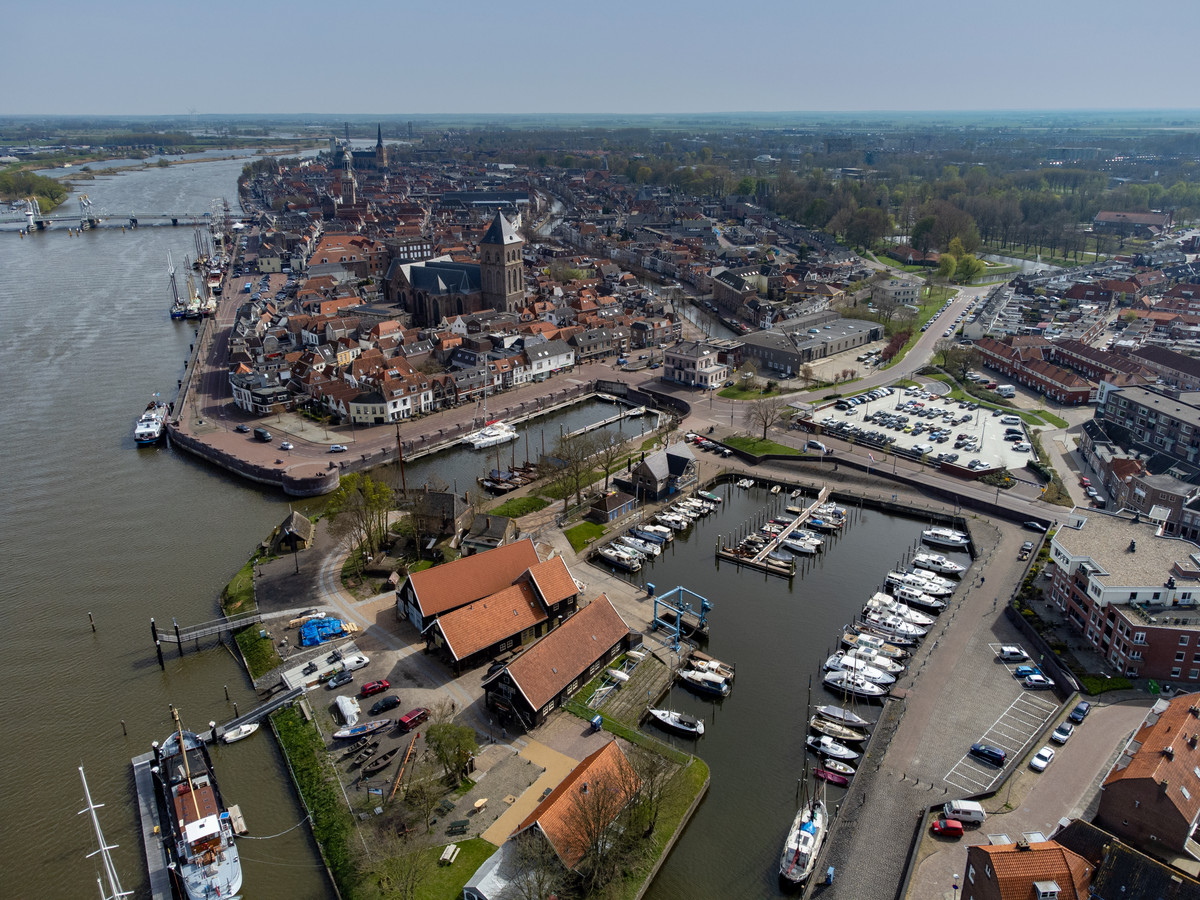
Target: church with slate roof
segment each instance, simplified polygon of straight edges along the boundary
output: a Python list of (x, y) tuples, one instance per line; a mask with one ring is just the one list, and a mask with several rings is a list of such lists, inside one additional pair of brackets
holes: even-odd
[(525, 294), (522, 253), (524, 242), (510, 222), (498, 211), (480, 242), (480, 264), (462, 263), (444, 257), (413, 263), (393, 264), (393, 270), (388, 272), (388, 280), (395, 284), (397, 300), (412, 314), (414, 323), (419, 326), (433, 326), (445, 319), (486, 311), (513, 312), (523, 305)]

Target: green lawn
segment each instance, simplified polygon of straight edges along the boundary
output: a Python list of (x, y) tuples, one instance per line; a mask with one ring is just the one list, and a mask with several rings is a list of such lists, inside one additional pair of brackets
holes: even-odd
[(730, 437), (723, 442), (729, 446), (756, 455), (770, 454), (791, 455), (801, 455), (800, 451), (792, 447), (781, 444), (769, 439), (764, 439), (743, 435)]
[(1044, 409), (1040, 409), (1032, 411), (1009, 406), (1002, 406), (988, 403), (964, 390), (949, 376), (942, 373), (935, 373), (926, 377), (941, 381), (951, 386), (949, 394), (953, 399), (979, 402), (981, 410), (988, 410), (1001, 409), (1007, 414), (1017, 415), (1028, 425), (1035, 427), (1043, 427), (1048, 424), (1060, 428), (1068, 428), (1068, 423), (1060, 417)]
[(541, 510), (548, 506), (550, 501), (537, 496), (527, 496), (510, 499), (491, 510), (490, 514), (514, 518), (518, 518)]
[(598, 523), (588, 522), (583, 522), (563, 532), (570, 542), (574, 550), (578, 552), (606, 533), (606, 528)]
[(755, 400), (778, 396), (780, 396), (783, 392), (777, 389), (772, 391), (745, 388), (739, 385), (734, 385), (718, 392), (718, 396), (728, 399), (741, 400)]
[(456, 842), (459, 848), (459, 854), (452, 865), (442, 866), (437, 863), (444, 847), (440, 846), (431, 848), (426, 852), (432, 860), (432, 868), (429, 875), (423, 879), (416, 893), (417, 900), (455, 900), (462, 896), (463, 887), (483, 862), (496, 852), (498, 848), (481, 838), (473, 838)]
[(261, 624), (253, 624), (235, 633), (235, 638), (246, 662), (251, 678), (255, 679), (272, 670), (282, 662), (271, 638), (260, 638)]
[(254, 565), (256, 557), (252, 557), (235, 575), (223, 590), (221, 600), (221, 606), (227, 616), (233, 616), (253, 609), (255, 605), (254, 582)]

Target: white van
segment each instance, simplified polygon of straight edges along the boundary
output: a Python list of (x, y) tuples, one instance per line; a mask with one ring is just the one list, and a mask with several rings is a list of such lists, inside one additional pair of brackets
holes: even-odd
[(1020, 425), (1022, 420), (1018, 416), (1012, 415), (1005, 415), (1000, 420), (1001, 424), (1006, 425)]
[(982, 805), (977, 802), (965, 800), (947, 802), (943, 807), (945, 817), (957, 820), (965, 824), (980, 824), (985, 821), (987, 814)]

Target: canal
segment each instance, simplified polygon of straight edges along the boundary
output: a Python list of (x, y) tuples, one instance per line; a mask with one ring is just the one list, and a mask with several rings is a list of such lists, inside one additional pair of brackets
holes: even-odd
[[(646, 895), (651, 900), (725, 900), (782, 896), (776, 875), (779, 852), (797, 806), (797, 787), (805, 765), (806, 709), (810, 679), (813, 705), (842, 702), (821, 686), (822, 662), (839, 647), (840, 634), (896, 563), (910, 558), (927, 523), (866, 508), (848, 507), (849, 522), (839, 535), (827, 538), (824, 552), (800, 564), (797, 576), (790, 581), (714, 560), (718, 537), (743, 530), (747, 521), (779, 515), (790, 500), (762, 489), (740, 490), (729, 484), (715, 490), (725, 500), (719, 512), (698, 520), (689, 533), (676, 539), (665, 553), (629, 579), (640, 586), (652, 581), (661, 594), (680, 584), (713, 601), (707, 652), (738, 667), (731, 695), (721, 702), (702, 699), (676, 685), (668, 702), (677, 709), (705, 719), (707, 733), (699, 741), (667, 738), (678, 747), (692, 749), (710, 765), (712, 779), (709, 793)], [(830, 785), (826, 795), (831, 807), (838, 803), (844, 791)], [(858, 712), (873, 720), (879, 707), (867, 705)], [(950, 554), (963, 564), (970, 560), (963, 554)]]

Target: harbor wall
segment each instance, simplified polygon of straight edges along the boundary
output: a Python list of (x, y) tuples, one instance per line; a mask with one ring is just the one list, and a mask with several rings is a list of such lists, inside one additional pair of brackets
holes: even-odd
[(290, 473), (285, 469), (255, 464), (220, 450), (168, 424), (167, 431), (169, 443), (208, 462), (234, 474), (254, 482), (282, 489), (286, 495), (297, 497), (311, 497), (330, 493), (338, 487), (340, 480), (339, 469), (314, 470), (313, 464), (303, 464), (303, 474)]
[(640, 900), (653, 883), (660, 869), (670, 855), (675, 845), (680, 838), (702, 801), (706, 797), (711, 781), (711, 771), (678, 824), (675, 830), (663, 849), (655, 863), (647, 875), (641, 887), (635, 895), (634, 900)]

